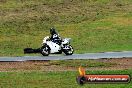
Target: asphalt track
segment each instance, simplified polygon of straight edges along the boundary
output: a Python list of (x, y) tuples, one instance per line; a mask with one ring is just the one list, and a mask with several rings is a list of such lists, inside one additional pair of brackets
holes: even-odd
[(98, 53), (92, 53), (78, 54), (74, 54), (69, 56), (61, 55), (54, 55), (52, 54), (48, 56), (29, 56), (15, 57), (0, 57), (0, 61), (23, 61), (38, 60), (60, 60), (75, 59), (93, 59), (108, 58), (123, 58), (132, 57), (132, 51), (125, 51), (121, 52), (112, 52)]

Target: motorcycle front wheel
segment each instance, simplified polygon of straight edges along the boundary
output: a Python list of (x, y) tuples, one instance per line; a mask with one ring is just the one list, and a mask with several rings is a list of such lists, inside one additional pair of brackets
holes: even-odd
[(63, 52), (67, 55), (72, 55), (74, 51), (73, 47), (71, 45), (67, 45), (64, 47), (68, 47), (68, 49), (64, 49)]

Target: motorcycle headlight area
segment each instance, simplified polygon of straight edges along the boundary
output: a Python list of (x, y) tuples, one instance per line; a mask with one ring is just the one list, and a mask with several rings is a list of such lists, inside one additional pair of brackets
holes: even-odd
[(69, 44), (71, 39), (72, 38), (64, 38), (62, 42), (64, 44)]

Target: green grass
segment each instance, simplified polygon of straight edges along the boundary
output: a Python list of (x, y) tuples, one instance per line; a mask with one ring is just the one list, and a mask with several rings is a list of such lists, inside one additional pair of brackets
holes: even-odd
[(62, 37), (71, 37), (72, 39), (72, 44), (75, 50), (75, 53), (101, 52), (110, 51), (115, 51), (132, 50), (132, 29), (132, 1), (130, 0), (82, 0), (72, 0), (74, 1), (66, 0), (48, 0), (50, 1), (44, 0), (19, 0), (21, 1), (15, 0), (4, 0), (0, 1), (0, 10), (1, 8), (0, 15), (0, 56), (23, 56), (23, 48), (27, 47), (31, 47), (36, 48), (41, 46), (42, 38), (48, 35), (49, 35), (49, 28), (54, 26)]
[[(0, 78), (0, 87), (3, 88), (3, 87), (6, 88), (81, 88), (79, 87), (84, 88), (131, 88), (132, 84), (132, 82), (131, 82), (128, 84), (86, 84), (82, 86), (78, 85), (76, 81), (76, 77), (80, 74), (78, 72), (74, 71), (55, 72), (39, 72), (35, 71), (37, 72), (1, 72), (0, 75), (1, 75)], [(130, 74), (132, 77), (132, 70), (118, 70), (116, 71), (88, 71), (85, 73), (90, 74)]]

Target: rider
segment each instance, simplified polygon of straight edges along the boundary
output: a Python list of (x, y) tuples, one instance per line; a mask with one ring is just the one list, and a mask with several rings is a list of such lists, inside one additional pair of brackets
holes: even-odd
[(61, 45), (62, 40), (61, 39), (59, 35), (54, 28), (50, 28), (50, 33), (51, 35), (50, 40), (55, 43)]

